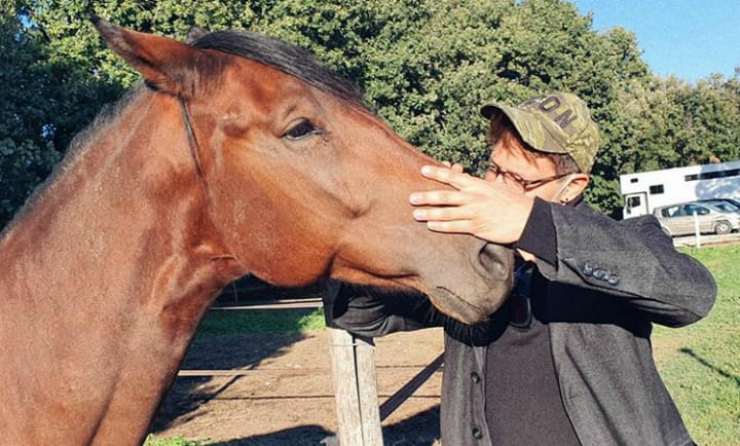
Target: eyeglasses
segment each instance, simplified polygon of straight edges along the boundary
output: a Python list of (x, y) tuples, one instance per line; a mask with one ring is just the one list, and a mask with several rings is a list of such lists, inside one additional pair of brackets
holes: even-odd
[(501, 176), (508, 182), (518, 185), (524, 192), (527, 192), (535, 189), (545, 184), (570, 175), (570, 173), (561, 174), (539, 179), (528, 180), (515, 173), (503, 169), (493, 161), (489, 161), (489, 165), (487, 171), (496, 177)]

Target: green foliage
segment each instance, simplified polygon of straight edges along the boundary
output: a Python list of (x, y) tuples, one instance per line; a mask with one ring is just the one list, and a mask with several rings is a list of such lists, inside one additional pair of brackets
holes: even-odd
[[(0, 223), (8, 220), (34, 188), (49, 172), (59, 157), (48, 140), (44, 136), (44, 127), (50, 114), (49, 106), (45, 103), (44, 94), (48, 89), (49, 79), (47, 73), (35, 64), (41, 53), (37, 45), (25, 38), (20, 31), (20, 23), (4, 14), (0, 19), (0, 83), (3, 87), (0, 91)], [(38, 94), (33, 94), (33, 90), (40, 90)]]
[(3, 87), (0, 91), (0, 226), (8, 221), (37, 185), (50, 173), (52, 168), (61, 158), (72, 137), (91, 121), (100, 109), (101, 105), (112, 100), (121, 94), (122, 88), (114, 83), (101, 81), (88, 73), (80, 71), (74, 59), (66, 54), (55, 54), (47, 34), (30, 25), (31, 15), (20, 3), (6, 0), (0, 6), (0, 83)]
[(87, 18), (91, 12), (125, 27), (184, 39), (193, 25), (209, 30), (248, 29), (272, 35), (312, 50), (318, 58), (365, 89), (367, 103), (404, 137), (435, 158), (459, 162), (480, 174), (488, 154), (483, 137), (487, 123), (477, 114), (480, 106), (489, 101), (517, 102), (533, 94), (556, 89), (572, 91), (586, 99), (602, 129), (603, 145), (587, 198), (599, 208), (614, 215), (621, 206), (617, 180), (620, 173), (738, 158), (740, 118), (737, 75), (729, 80), (715, 75), (694, 85), (653, 76), (643, 61), (634, 34), (618, 27), (602, 34), (593, 30), (590, 16), (581, 16), (573, 4), (562, 0), (347, 0), (340, 2), (293, 0), (251, 0), (246, 2), (165, 0), (113, 0), (102, 2), (79, 0), (3, 0), (0, 27), (0, 79), (6, 87), (0, 93), (0, 224), (4, 223), (65, 149), (74, 134), (91, 121), (102, 105), (115, 99), (139, 77), (104, 45)]

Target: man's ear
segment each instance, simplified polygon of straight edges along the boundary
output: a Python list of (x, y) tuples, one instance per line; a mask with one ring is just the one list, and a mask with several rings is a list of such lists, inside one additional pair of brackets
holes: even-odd
[(576, 197), (580, 194), (583, 193), (588, 186), (590, 182), (590, 176), (586, 174), (581, 173), (577, 173), (571, 175), (570, 181), (564, 192), (569, 201)]
[(110, 49), (119, 55), (142, 75), (148, 85), (160, 91), (177, 96), (192, 97), (198, 82), (198, 75), (197, 66), (201, 63), (208, 63), (209, 54), (186, 44), (169, 38), (137, 32), (113, 25), (106, 21), (94, 16), (91, 20)]

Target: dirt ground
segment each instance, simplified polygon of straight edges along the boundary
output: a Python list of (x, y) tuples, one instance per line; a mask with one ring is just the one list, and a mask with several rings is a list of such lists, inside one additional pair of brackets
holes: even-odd
[[(302, 334), (257, 334), (211, 337), (195, 340), (181, 369), (193, 370), (239, 369), (251, 371), (246, 376), (178, 377), (155, 420), (153, 432), (162, 437), (182, 436), (191, 439), (207, 439), (221, 445), (238, 445), (293, 446), (321, 444), (336, 431), (336, 419), (331, 376), (328, 331), (324, 330)], [(376, 340), (376, 359), (379, 400), (381, 404), (437, 357), (443, 350), (441, 329), (429, 329), (410, 333), (400, 333)], [(439, 402), (441, 379), (441, 368), (405, 402), (383, 422), (385, 444), (398, 446), (433, 445), (439, 437)]]

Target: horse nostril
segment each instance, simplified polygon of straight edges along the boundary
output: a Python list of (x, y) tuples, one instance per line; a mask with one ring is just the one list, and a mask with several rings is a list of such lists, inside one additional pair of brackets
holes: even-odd
[(478, 259), (479, 263), (485, 274), (491, 280), (506, 280), (511, 276), (513, 264), (513, 255), (511, 250), (503, 246), (490, 243), (485, 243), (479, 252)]

